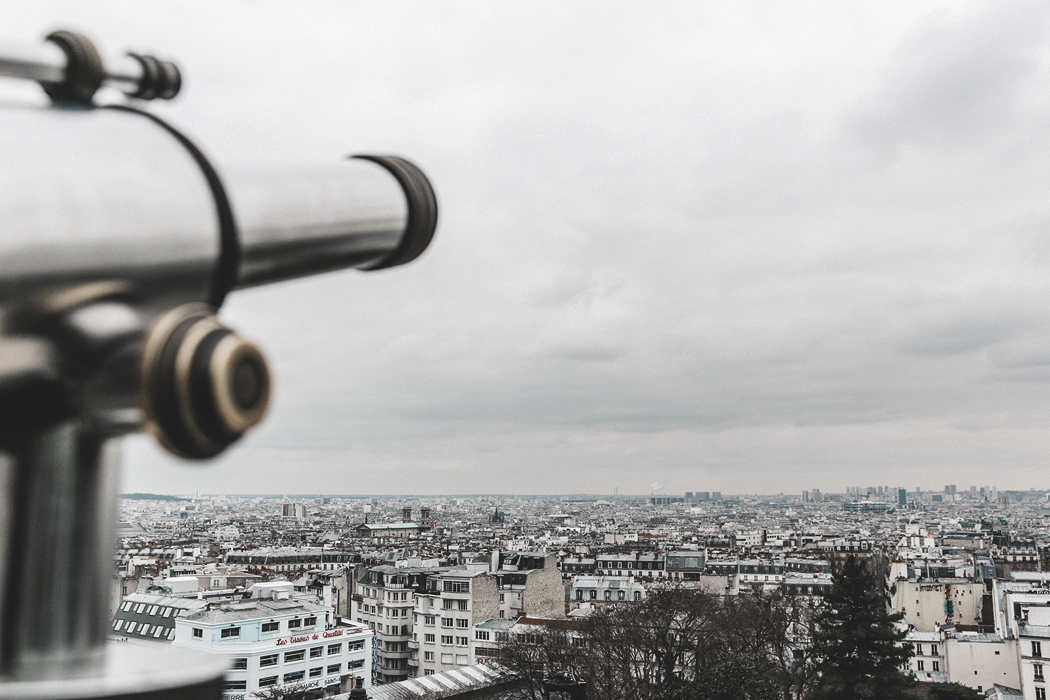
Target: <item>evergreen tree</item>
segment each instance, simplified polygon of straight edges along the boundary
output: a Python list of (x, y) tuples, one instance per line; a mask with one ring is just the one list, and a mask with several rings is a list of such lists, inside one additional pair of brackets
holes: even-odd
[(902, 619), (900, 614), (890, 615), (887, 610), (887, 599), (881, 577), (870, 571), (864, 563), (850, 556), (841, 570), (835, 574), (832, 587), (816, 620), (816, 628), (811, 652), (816, 660), (820, 675), (816, 697), (822, 700), (853, 700), (865, 698), (880, 700), (902, 697), (902, 691), (912, 683), (900, 668), (912, 655), (911, 645), (902, 644), (905, 633), (896, 629), (894, 623)]

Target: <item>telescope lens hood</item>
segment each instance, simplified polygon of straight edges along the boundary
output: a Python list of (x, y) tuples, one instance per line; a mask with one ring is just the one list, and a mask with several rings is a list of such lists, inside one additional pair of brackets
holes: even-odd
[(268, 407), (270, 394), (270, 376), (266, 361), (258, 347), (242, 338), (218, 321), (214, 315), (214, 308), (205, 304), (189, 304), (170, 311), (155, 323), (144, 345), (142, 367), (142, 404), (148, 427), (168, 450), (179, 456), (192, 459), (207, 459), (218, 454), (262, 420)]
[(405, 264), (415, 259), (427, 248), (434, 236), (438, 219), (438, 207), (436, 195), (426, 175), (415, 165), (406, 159), (394, 156), (366, 155), (354, 155), (353, 158), (371, 161), (381, 166), (393, 175), (403, 189), (408, 204), (408, 221), (399, 245), (393, 251), (370, 266), (360, 268), (367, 270), (378, 270)]

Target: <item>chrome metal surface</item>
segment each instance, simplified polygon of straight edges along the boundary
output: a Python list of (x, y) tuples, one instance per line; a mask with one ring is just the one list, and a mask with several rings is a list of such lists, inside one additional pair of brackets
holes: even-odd
[(389, 253), (397, 247), (407, 223), (408, 207), (403, 189), (390, 173), (375, 163), (357, 159), (345, 159), (322, 166), (292, 168), (279, 166), (227, 168), (221, 171), (237, 222), (242, 247), (240, 271), (236, 287), (241, 288), (349, 267), (364, 267)]
[[(118, 109), (73, 110), (0, 108), (0, 689), (0, 698), (220, 698), (222, 661), (204, 660), (171, 661), (169, 647), (159, 661), (131, 645), (106, 644), (118, 467), (115, 436), (142, 429), (150, 405), (143, 397), (153, 338), (171, 311), (221, 297), (226, 291), (349, 267), (364, 269), (408, 262), (427, 246), (436, 223), (436, 200), (421, 172), (402, 182), (386, 167), (367, 160), (337, 160), (321, 167), (228, 168), (218, 177), (192, 143), (151, 116)], [(200, 352), (174, 354), (175, 368), (207, 378), (215, 405), (201, 414), (217, 414), (231, 440), (260, 419), (270, 390), (261, 352), (234, 336), (210, 334), (199, 339)], [(0, 57), (0, 73), (54, 82), (63, 54), (47, 43), (32, 52)], [(110, 76), (132, 87), (138, 67), (133, 59)]]
[(214, 200), (198, 165), (174, 138), (149, 120), (133, 113), (102, 109), (88, 111), (0, 108), (0, 219), (3, 223), (0, 252), (0, 311), (34, 294), (81, 284), (116, 280), (129, 286), (129, 292), (147, 306), (170, 306), (206, 298), (220, 248)]
[[(67, 58), (61, 49), (53, 43), (43, 42), (36, 45), (28, 45), (4, 44), (0, 45), (0, 76), (30, 80), (48, 83), (59, 83), (66, 79)], [(105, 60), (105, 74), (103, 85), (115, 88), (127, 94), (132, 94), (140, 87), (143, 76), (143, 68), (140, 62), (126, 55), (122, 55)]]
[(42, 43), (34, 46), (4, 44), (0, 46), (0, 76), (28, 79), (40, 82), (60, 82), (64, 80), (67, 61), (65, 55), (57, 45), (49, 43)]
[(223, 684), (222, 680), (228, 661), (223, 657), (161, 644), (110, 641), (106, 645), (105, 656), (94, 676), (82, 678), (0, 682), (0, 700), (72, 700), (76, 698), (120, 698), (124, 700), (172, 700), (177, 697), (189, 700), (221, 700)]
[(115, 531), (118, 466), (117, 443), (82, 431), (79, 421), (73, 419), (26, 437), (23, 444), (10, 445), (3, 499), (3, 528), (0, 532), (0, 569), (4, 573), (0, 587), (0, 672), (6, 680), (26, 680), (90, 677), (99, 674), (109, 627), (109, 579)]

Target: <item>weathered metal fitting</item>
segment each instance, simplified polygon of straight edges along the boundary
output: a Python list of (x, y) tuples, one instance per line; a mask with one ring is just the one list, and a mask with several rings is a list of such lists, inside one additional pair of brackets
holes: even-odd
[(258, 347), (238, 335), (217, 320), (214, 307), (194, 302), (177, 308), (157, 319), (147, 336), (142, 355), (141, 402), (146, 426), (167, 449), (178, 456), (191, 459), (206, 459), (217, 455), (263, 419), (269, 404), (271, 385), (267, 362)]

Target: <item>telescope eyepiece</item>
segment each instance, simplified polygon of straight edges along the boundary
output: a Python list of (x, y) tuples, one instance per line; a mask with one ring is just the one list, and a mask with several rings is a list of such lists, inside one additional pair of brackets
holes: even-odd
[(266, 360), (257, 346), (239, 336), (216, 319), (213, 308), (205, 304), (188, 304), (168, 312), (157, 321), (146, 340), (142, 360), (142, 405), (148, 427), (168, 450), (179, 456), (191, 459), (207, 459), (218, 454), (262, 420), (268, 407), (270, 395), (270, 376)]

